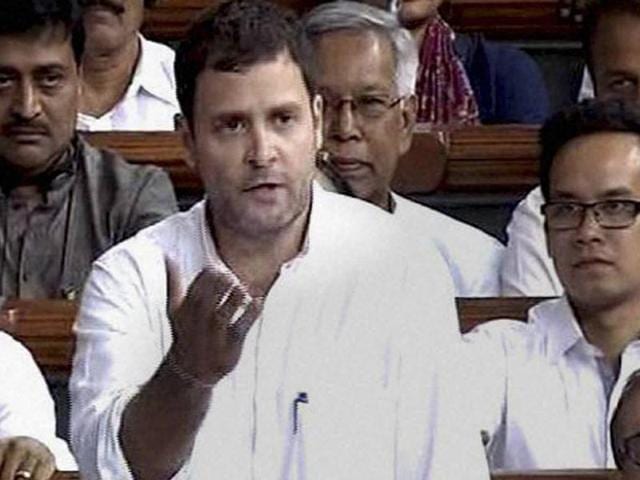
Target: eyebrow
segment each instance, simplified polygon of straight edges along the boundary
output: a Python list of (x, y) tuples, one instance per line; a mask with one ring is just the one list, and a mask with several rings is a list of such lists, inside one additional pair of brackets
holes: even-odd
[[(251, 117), (251, 112), (246, 110), (236, 109), (230, 109), (228, 110), (221, 110), (216, 112), (212, 112), (211, 117), (214, 120), (222, 120), (232, 118), (247, 118)], [(269, 107), (266, 111), (268, 115), (279, 112), (286, 111), (302, 111), (305, 106), (294, 100), (290, 101), (286, 101), (281, 103), (277, 103)]]
[[(68, 66), (61, 63), (49, 63), (49, 64), (36, 65), (32, 72), (38, 73), (50, 71), (54, 70), (63, 71), (68, 70)], [(22, 72), (13, 66), (0, 64), (0, 72), (7, 73), (15, 74), (19, 74)]]
[[(624, 197), (636, 196), (635, 192), (626, 187), (616, 187), (597, 194), (596, 198), (608, 199)], [(553, 197), (557, 199), (568, 200), (574, 200), (577, 198), (576, 195), (570, 192), (560, 190), (553, 193)]]
[[(387, 93), (388, 91), (393, 89), (393, 85), (388, 86), (380, 84), (378, 85), (367, 85), (363, 87), (359, 88), (354, 91), (349, 93), (361, 94), (380, 93)], [(336, 92), (329, 88), (324, 87), (320, 87), (318, 91), (322, 94), (324, 93), (328, 93), (335, 94)]]
[(607, 76), (609, 77), (614, 76), (621, 76), (632, 77), (637, 78), (637, 74), (636, 74), (629, 70), (620, 70), (622, 69), (609, 70), (605, 69), (603, 73)]

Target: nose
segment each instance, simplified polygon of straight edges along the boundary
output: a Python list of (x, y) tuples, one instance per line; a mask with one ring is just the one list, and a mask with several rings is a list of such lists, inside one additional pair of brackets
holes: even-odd
[(328, 111), (325, 117), (325, 123), (328, 129), (328, 139), (341, 142), (346, 142), (352, 140), (357, 140), (361, 138), (357, 120), (351, 102), (347, 101), (343, 101), (338, 105)]
[(271, 132), (264, 126), (257, 125), (253, 128), (251, 136), (251, 144), (247, 156), (247, 160), (249, 164), (257, 168), (265, 167), (274, 162), (276, 158), (276, 150), (274, 144), (274, 139)]
[(575, 230), (576, 236), (576, 241), (579, 243), (588, 243), (602, 240), (603, 231), (602, 227), (598, 223), (596, 213), (592, 208), (587, 208), (584, 212), (582, 220), (580, 224)]
[(19, 89), (17, 89), (12, 105), (12, 112), (14, 116), (24, 120), (31, 120), (39, 116), (41, 112), (41, 102), (40, 95), (36, 87), (31, 82), (24, 82)]

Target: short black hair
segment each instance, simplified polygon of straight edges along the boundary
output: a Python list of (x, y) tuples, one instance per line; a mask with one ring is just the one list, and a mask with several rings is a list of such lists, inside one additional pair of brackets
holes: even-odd
[(78, 4), (75, 0), (1, 0), (0, 5), (0, 36), (21, 34), (33, 30), (37, 31), (59, 26), (63, 26), (67, 35), (71, 36), (71, 43), (76, 63), (80, 64), (84, 50), (85, 38), (84, 28), (81, 19), (81, 11)]
[(558, 112), (545, 122), (540, 132), (539, 142), (541, 147), (539, 176), (541, 188), (545, 200), (549, 201), (550, 187), (550, 173), (554, 159), (562, 148), (572, 140), (578, 137), (601, 132), (616, 132), (637, 134), (640, 142), (640, 106), (633, 103), (618, 99), (603, 100), (591, 99)]
[(593, 44), (595, 36), (600, 20), (604, 17), (611, 14), (631, 14), (640, 17), (640, 0), (588, 0), (584, 12), (584, 20), (582, 28), (582, 37), (584, 53), (587, 66), (593, 78)]
[(196, 78), (206, 68), (228, 72), (273, 59), (282, 52), (287, 52), (299, 67), (311, 99), (316, 91), (315, 83), (316, 71), (311, 45), (298, 18), (293, 12), (263, 0), (232, 0), (223, 3), (207, 11), (191, 25), (185, 39), (180, 44), (176, 52), (175, 71), (178, 100), (184, 116), (191, 126), (193, 119), (193, 106), (195, 94)]

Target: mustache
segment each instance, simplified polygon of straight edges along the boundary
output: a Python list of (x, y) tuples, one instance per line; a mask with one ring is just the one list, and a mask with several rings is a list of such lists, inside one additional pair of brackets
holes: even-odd
[(114, 12), (115, 14), (120, 15), (125, 12), (125, 8), (122, 4), (115, 2), (111, 0), (79, 0), (80, 7), (86, 8), (94, 6), (98, 6), (106, 8)]
[(2, 130), (6, 132), (10, 132), (14, 130), (19, 130), (23, 129), (36, 131), (40, 133), (47, 134), (49, 133), (49, 129), (47, 125), (42, 123), (43, 122), (24, 120), (17, 119), (9, 123), (7, 123), (2, 126)]

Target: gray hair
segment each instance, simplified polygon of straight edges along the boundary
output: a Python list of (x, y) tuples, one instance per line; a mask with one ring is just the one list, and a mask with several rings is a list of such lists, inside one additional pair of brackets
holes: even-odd
[(339, 30), (356, 30), (380, 32), (388, 38), (391, 44), (395, 62), (395, 75), (394, 82), (397, 94), (403, 96), (414, 94), (418, 64), (418, 52), (414, 41), (409, 31), (401, 26), (396, 15), (375, 7), (354, 1), (339, 0), (319, 5), (305, 15), (302, 19), (305, 31), (312, 41), (324, 34)]

